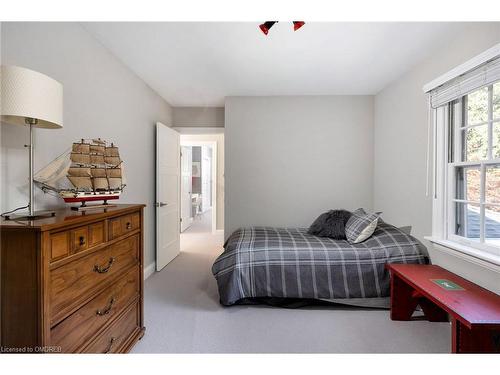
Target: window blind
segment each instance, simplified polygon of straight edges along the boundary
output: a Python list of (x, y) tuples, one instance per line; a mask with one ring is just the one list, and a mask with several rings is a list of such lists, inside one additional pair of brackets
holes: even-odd
[(445, 104), (461, 97), (483, 86), (488, 85), (500, 80), (500, 58), (498, 57), (481, 65), (433, 89), (429, 92), (430, 96), (430, 103), (432, 108), (437, 108)]

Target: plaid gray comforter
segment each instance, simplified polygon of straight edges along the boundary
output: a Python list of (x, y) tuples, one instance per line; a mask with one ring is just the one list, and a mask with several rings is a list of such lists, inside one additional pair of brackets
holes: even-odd
[(308, 235), (306, 228), (287, 228), (255, 227), (239, 229), (232, 234), (226, 242), (224, 251), (215, 261), (212, 271), (217, 281), (221, 304), (232, 305), (244, 298), (263, 297), (307, 298), (340, 301), (339, 300), (378, 298), (389, 296), (389, 275), (384, 266), (388, 263), (427, 263), (426, 249), (418, 240), (391, 225), (381, 222), (372, 236), (364, 242), (357, 244), (351, 244), (346, 241)]

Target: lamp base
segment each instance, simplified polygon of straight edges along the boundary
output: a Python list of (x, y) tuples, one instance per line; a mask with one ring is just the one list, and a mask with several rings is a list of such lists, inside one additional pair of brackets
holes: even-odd
[(18, 221), (27, 220), (27, 221), (32, 220), (49, 217), (53, 217), (57, 214), (56, 213), (55, 211), (35, 211), (32, 216), (28, 212), (24, 211), (26, 212), (15, 213), (4, 215), (5, 220), (14, 220)]

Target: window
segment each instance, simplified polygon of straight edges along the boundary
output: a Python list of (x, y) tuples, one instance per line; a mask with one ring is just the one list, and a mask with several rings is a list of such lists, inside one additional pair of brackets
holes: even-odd
[(424, 85), (423, 91), (429, 95), (428, 139), (427, 160), (427, 182), (426, 189), (428, 196), (432, 190), (432, 235), (429, 240), (448, 248), (500, 266), (500, 42), (487, 50)]
[(442, 186), (444, 194), (443, 202), (444, 206), (443, 210), (445, 222), (443, 231), (448, 239), (500, 256), (500, 81), (478, 89), (448, 104), (445, 108), (444, 124), (442, 136), (447, 146), (447, 154), (442, 155), (441, 159), (447, 165), (443, 170)]

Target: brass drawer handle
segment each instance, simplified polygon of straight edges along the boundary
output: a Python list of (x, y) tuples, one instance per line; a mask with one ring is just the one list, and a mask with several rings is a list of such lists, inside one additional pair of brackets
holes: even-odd
[(98, 310), (96, 311), (96, 315), (101, 316), (107, 315), (111, 310), (116, 300), (115, 301), (115, 297), (111, 297), (113, 298), (111, 299), (108, 307), (107, 307), (103, 310)]
[(128, 230), (132, 229), (132, 226), (130, 222), (127, 222), (126, 225), (126, 229)]
[(113, 264), (115, 260), (114, 256), (109, 259), (108, 265), (105, 267), (101, 267), (97, 265), (94, 266), (94, 271), (98, 273), (107, 273)]
[(79, 246), (84, 246), (85, 244), (85, 238), (84, 236), (80, 236), (79, 239)]
[(114, 337), (113, 336), (110, 340), (108, 347), (104, 352), (104, 354), (106, 354), (110, 352), (112, 348), (113, 345), (117, 339)]

